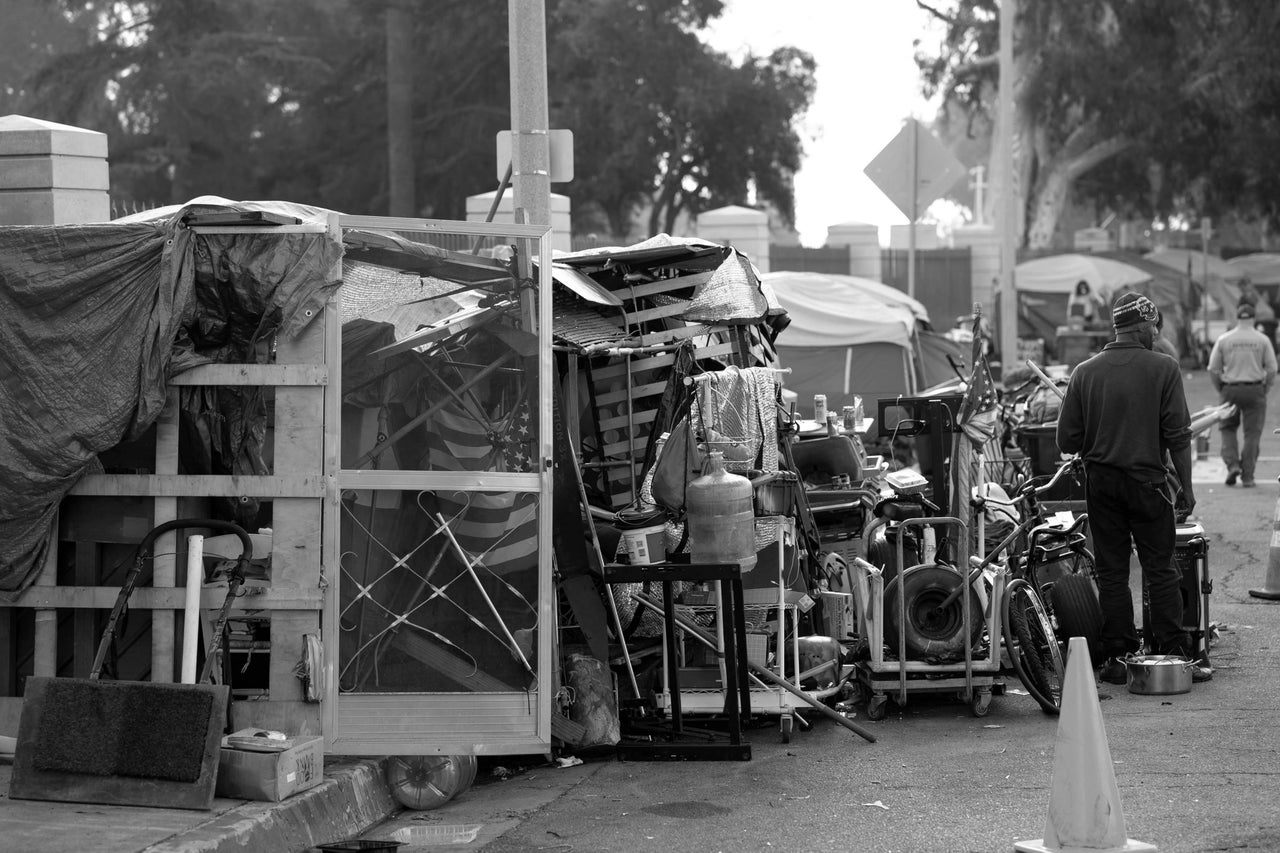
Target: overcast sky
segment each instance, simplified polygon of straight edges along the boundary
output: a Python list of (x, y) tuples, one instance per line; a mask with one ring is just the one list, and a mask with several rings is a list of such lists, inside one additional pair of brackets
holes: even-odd
[(919, 74), (913, 60), (915, 39), (938, 39), (925, 16), (911, 0), (726, 0), (726, 13), (712, 28), (708, 39), (715, 48), (738, 56), (748, 48), (761, 55), (782, 44), (794, 45), (811, 53), (818, 63), (816, 96), (804, 126), (806, 157), (796, 179), (797, 227), (805, 246), (822, 246), (829, 226), (846, 222), (862, 222), (882, 226), (882, 243), (889, 225), (906, 223), (907, 219), (863, 174), (863, 169), (896, 134), (909, 115), (928, 120), (932, 112), (919, 93)]

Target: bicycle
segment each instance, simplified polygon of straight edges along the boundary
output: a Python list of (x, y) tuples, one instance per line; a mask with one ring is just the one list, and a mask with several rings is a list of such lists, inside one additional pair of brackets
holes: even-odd
[[(1092, 657), (1097, 657), (1101, 647), (1102, 614), (1096, 587), (1096, 570), (1093, 556), (1087, 546), (1087, 512), (1064, 524), (1055, 523), (1045, 512), (1039, 497), (1053, 489), (1064, 475), (1081, 471), (1082, 462), (1076, 456), (1063, 465), (1043, 486), (1032, 480), (1020, 487), (1017, 497), (1007, 502), (985, 496), (973, 499), (975, 510), (982, 511), (987, 503), (1021, 508), (1022, 519), (985, 558), (970, 557), (971, 579), (989, 572), (997, 563), (1007, 569), (1009, 578), (1001, 604), (1005, 649), (1018, 679), (1047, 713), (1057, 713), (1060, 706), (1067, 645), (1072, 636), (1085, 637)], [(958, 589), (938, 606), (945, 606), (960, 595)]]

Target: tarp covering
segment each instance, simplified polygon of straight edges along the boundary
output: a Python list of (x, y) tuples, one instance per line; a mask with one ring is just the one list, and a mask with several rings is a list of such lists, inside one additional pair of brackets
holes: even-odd
[(341, 282), (332, 275), (343, 249), (328, 234), (199, 235), (183, 225), (184, 207), (171, 213), (123, 223), (0, 227), (0, 599), (12, 600), (33, 581), (44, 559), (59, 502), (83, 475), (97, 469), (97, 454), (141, 435), (158, 416), (166, 398), (168, 377), (197, 364), (240, 357), (274, 332), (293, 337), (319, 315), (331, 289)]

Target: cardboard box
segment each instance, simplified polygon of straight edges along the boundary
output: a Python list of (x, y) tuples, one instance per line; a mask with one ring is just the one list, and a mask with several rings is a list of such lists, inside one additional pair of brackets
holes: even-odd
[(277, 752), (264, 752), (224, 748), (220, 750), (216, 796), (220, 797), (278, 802), (298, 792), (318, 785), (323, 778), (323, 737), (295, 739), (298, 743), (291, 748)]

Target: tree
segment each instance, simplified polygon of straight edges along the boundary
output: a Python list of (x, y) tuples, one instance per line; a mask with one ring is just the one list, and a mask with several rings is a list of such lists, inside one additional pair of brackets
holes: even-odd
[[(1092, 202), (1118, 212), (1154, 217), (1208, 214), (1227, 202), (1210, 187), (1273, 186), (1273, 167), (1241, 149), (1246, 139), (1253, 143), (1280, 73), (1270, 60), (1246, 68), (1239, 56), (1266, 57), (1277, 33), (1277, 8), (1260, 0), (1019, 0), (1015, 28), (1015, 185), (1020, 195), (1019, 244), (1036, 250), (1051, 246), (1059, 217), (1069, 200)], [(941, 121), (953, 133), (991, 137), (997, 80), (998, 5), (992, 0), (959, 0), (945, 6), (917, 2), (947, 24), (947, 34), (938, 56), (920, 55), (925, 93), (941, 92), (947, 105)], [(1003, 164), (993, 161), (990, 172), (998, 182)], [(1236, 193), (1232, 206), (1252, 204)]]
[(813, 58), (801, 50), (783, 49), (766, 58), (748, 56), (738, 66), (700, 41), (696, 33), (723, 10), (721, 0), (659, 0), (642, 4), (626, 0), (561, 0), (549, 6), (550, 73), (553, 123), (574, 129), (577, 164), (574, 191), (576, 204), (586, 203), (614, 235), (628, 235), (635, 212), (649, 204), (648, 233), (673, 230), (678, 216), (732, 203), (747, 203), (750, 193), (775, 205), (788, 224), (794, 220), (793, 176), (799, 168), (803, 145), (795, 126), (811, 102), (815, 88)]
[[(466, 197), (495, 183), (495, 135), (510, 125), (506, 0), (435, 0), (425, 3), (295, 0), (267, 4), (238, 0), (62, 0), (65, 8), (92, 20), (98, 38), (80, 50), (59, 56), (38, 74), (38, 107), (50, 119), (102, 129), (111, 136), (113, 194), (165, 204), (208, 193), (233, 198), (281, 198), (354, 213), (389, 211), (394, 188), (406, 196), (394, 209), (447, 219), (464, 219)], [(603, 222), (615, 235), (628, 236), (635, 212), (652, 205), (651, 230), (671, 230), (677, 215), (754, 198), (773, 204), (788, 221), (793, 217), (792, 179), (803, 152), (795, 124), (813, 97), (812, 57), (792, 49), (735, 63), (705, 46), (696, 35), (723, 7), (721, 0), (548, 0), (548, 65), (551, 125), (575, 131), (575, 220), (582, 231)]]

